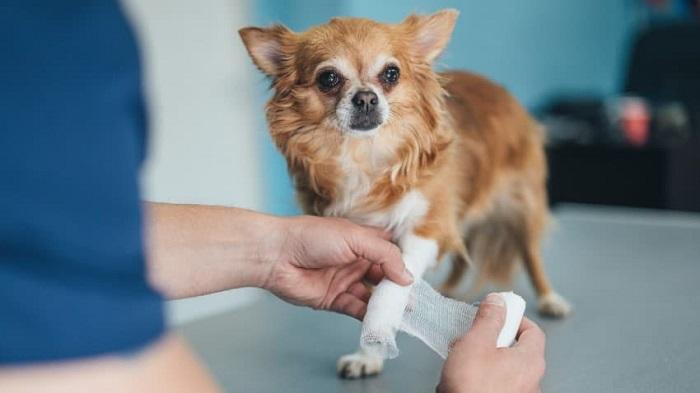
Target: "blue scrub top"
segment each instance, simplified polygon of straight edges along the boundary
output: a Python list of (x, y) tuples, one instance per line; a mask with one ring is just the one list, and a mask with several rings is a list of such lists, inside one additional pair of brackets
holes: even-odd
[(138, 52), (133, 34), (117, 2), (102, 0), (63, 0), (59, 1), (5, 0), (0, 3), (0, 364), (55, 360), (137, 349), (157, 338), (164, 331), (162, 298), (148, 285), (145, 270), (141, 206), (137, 173), (144, 158), (146, 123), (141, 87)]

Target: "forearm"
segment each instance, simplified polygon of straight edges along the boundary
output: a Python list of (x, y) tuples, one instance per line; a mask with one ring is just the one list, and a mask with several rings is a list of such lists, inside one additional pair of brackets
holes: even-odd
[(242, 209), (214, 206), (146, 203), (149, 278), (152, 284), (170, 299), (202, 295), (239, 287), (262, 286), (269, 273), (269, 260), (275, 258), (274, 254), (282, 242), (282, 223), (284, 219)]
[(164, 337), (135, 354), (128, 355), (106, 355), (99, 357), (52, 363), (26, 365), (10, 367), (0, 367), (0, 392), (25, 392), (70, 393), (93, 392), (151, 392), (156, 391), (179, 392), (217, 392), (221, 391), (209, 374), (201, 365), (185, 342), (179, 337), (171, 334)]

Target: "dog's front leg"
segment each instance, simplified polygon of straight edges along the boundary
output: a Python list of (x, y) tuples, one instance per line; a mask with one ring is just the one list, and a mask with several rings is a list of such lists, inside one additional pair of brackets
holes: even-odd
[[(395, 339), (396, 334), (400, 328), (405, 308), (409, 298), (411, 286), (401, 286), (385, 278), (373, 291), (363, 323), (361, 345), (366, 351), (375, 353), (384, 358), (395, 358), (398, 354)], [(402, 256), (407, 269), (411, 272), (416, 280), (420, 279), (427, 268), (435, 264), (438, 254), (438, 245), (435, 240), (421, 237), (410, 232), (399, 239), (399, 245), (402, 250)]]
[[(411, 286), (403, 287), (398, 285), (391, 281), (384, 279), (373, 291), (363, 322), (360, 350), (355, 353), (341, 357), (337, 365), (340, 376), (347, 378), (357, 378), (376, 374), (382, 371), (384, 358), (392, 358), (398, 356), (398, 349), (395, 340), (396, 335), (401, 325), (403, 314), (409, 298)], [(427, 268), (436, 263), (439, 250), (437, 241), (409, 232), (400, 237), (398, 241), (406, 267), (412, 274), (416, 280), (420, 279)]]

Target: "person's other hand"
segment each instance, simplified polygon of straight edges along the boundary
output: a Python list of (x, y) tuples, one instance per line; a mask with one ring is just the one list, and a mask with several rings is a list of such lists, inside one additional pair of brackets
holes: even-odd
[(496, 348), (496, 340), (505, 321), (505, 306), (501, 297), (496, 294), (490, 294), (481, 304), (472, 327), (461, 339), (457, 341), (448, 356), (443, 368), (441, 380), (436, 393), (469, 393), (473, 392), (486, 393), (490, 392), (505, 393), (532, 393), (539, 392), (539, 384), (545, 370), (545, 336), (541, 329), (527, 318), (523, 318), (518, 334), (517, 342), (511, 348)]
[(361, 320), (364, 316), (371, 291), (363, 283), (364, 279), (375, 285), (385, 277), (401, 285), (409, 285), (413, 279), (404, 266), (399, 248), (389, 240), (391, 234), (376, 228), (361, 226), (344, 219), (304, 216), (285, 219), (281, 236), (277, 236), (265, 247), (276, 251), (268, 253), (269, 272), (262, 286), (289, 303), (340, 312)]

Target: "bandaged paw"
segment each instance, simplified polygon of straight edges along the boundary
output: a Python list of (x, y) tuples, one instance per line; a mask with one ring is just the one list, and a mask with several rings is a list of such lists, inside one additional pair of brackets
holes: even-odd
[[(425, 281), (420, 280), (413, 284), (406, 301), (399, 329), (418, 338), (442, 357), (446, 358), (452, 345), (469, 330), (478, 310), (476, 306), (444, 297), (438, 293)], [(378, 326), (373, 322), (377, 320), (376, 316), (370, 320), (366, 319), (363, 325), (361, 340), (361, 347), (365, 350), (384, 358), (393, 358), (398, 356), (398, 349), (395, 341), (396, 329)], [(525, 310), (525, 301), (519, 296), (511, 292), (498, 293), (504, 300), (506, 308), (506, 320), (495, 345), (499, 347), (506, 347), (512, 345), (514, 341)], [(393, 315), (396, 310), (390, 310), (387, 315)], [(392, 317), (383, 321), (396, 320)]]
[(383, 280), (375, 289), (369, 302), (366, 314), (363, 323), (360, 344), (362, 350), (385, 359), (398, 357), (398, 350), (395, 339), (397, 333), (401, 327), (404, 310), (409, 299), (410, 287), (400, 286), (388, 280)]

